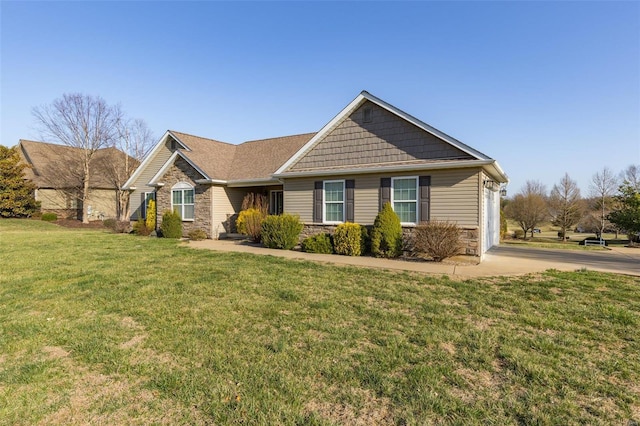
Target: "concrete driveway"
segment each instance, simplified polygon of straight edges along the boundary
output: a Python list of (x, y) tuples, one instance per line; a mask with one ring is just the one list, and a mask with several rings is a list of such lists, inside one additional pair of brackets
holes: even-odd
[(482, 269), (491, 269), (500, 270), (502, 275), (516, 274), (523, 270), (535, 272), (553, 268), (560, 270), (575, 270), (583, 268), (590, 270), (619, 273), (640, 276), (640, 249), (636, 248), (617, 247), (609, 250), (595, 251), (569, 250), (559, 250), (501, 245), (493, 248), (487, 253), (485, 259), (477, 268)]

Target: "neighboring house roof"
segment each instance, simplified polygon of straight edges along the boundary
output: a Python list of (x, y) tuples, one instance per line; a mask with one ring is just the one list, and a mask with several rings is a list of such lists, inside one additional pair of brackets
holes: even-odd
[[(33, 182), (39, 188), (73, 188), (81, 186), (82, 180), (81, 148), (70, 147), (62, 145), (26, 140), (19, 140), (19, 152), (24, 161), (30, 166), (25, 169), (25, 177)], [(92, 160), (93, 169), (91, 173), (90, 188), (116, 189), (117, 185), (113, 178), (113, 172), (107, 168), (114, 165), (120, 168), (119, 173), (124, 173), (124, 162), (122, 158), (125, 154), (121, 151), (111, 147), (97, 150)], [(129, 161), (136, 162), (131, 156)]]
[[(169, 140), (176, 140), (178, 148), (147, 183), (154, 185), (160, 182), (164, 174), (178, 156), (184, 159), (202, 175), (202, 182), (225, 184), (235, 186), (275, 182), (280, 177), (322, 175), (341, 173), (364, 173), (403, 170), (422, 170), (461, 167), (481, 167), (499, 182), (508, 182), (508, 178), (495, 160), (372, 95), (364, 90), (348, 105), (318, 132), (245, 142), (237, 145), (170, 130), (169, 129), (123, 187), (130, 188), (144, 169), (151, 163), (154, 156)], [(438, 142), (430, 147), (438, 151), (431, 157), (415, 139), (405, 146), (395, 147), (397, 152), (393, 155), (388, 155), (384, 162), (370, 161), (363, 155), (358, 155), (360, 149), (375, 149), (374, 144), (364, 147), (359, 140), (346, 140), (344, 136), (331, 133), (368, 102), (372, 103), (411, 128), (411, 132), (425, 135)], [(327, 139), (329, 135), (336, 138), (338, 144), (350, 143), (351, 158), (358, 161), (341, 160), (340, 146), (337, 152), (332, 152), (330, 147), (326, 149), (337, 160), (320, 165), (302, 161), (306, 156)], [(369, 133), (368, 139), (375, 139), (377, 135)]]

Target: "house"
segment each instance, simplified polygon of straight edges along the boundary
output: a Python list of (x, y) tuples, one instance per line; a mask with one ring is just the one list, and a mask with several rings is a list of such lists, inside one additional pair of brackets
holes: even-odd
[(132, 221), (145, 215), (146, 199), (156, 198), (158, 213), (170, 209), (178, 211), (183, 219), (184, 232), (197, 228), (204, 230), (210, 238), (219, 238), (233, 231), (234, 218), (240, 210), (243, 197), (250, 192), (259, 192), (269, 196), (271, 213), (285, 212), (299, 215), (305, 226), (304, 235), (331, 230), (338, 224), (349, 221), (371, 226), (384, 202), (390, 202), (407, 230), (420, 222), (435, 219), (454, 221), (462, 228), (466, 254), (480, 255), (499, 241), (499, 189), (509, 179), (495, 160), (372, 95), (364, 90), (318, 132), (306, 134), (246, 142), (236, 145), (168, 130), (124, 186), (132, 192)]
[[(25, 169), (25, 177), (33, 182), (36, 186), (35, 199), (41, 202), (41, 212), (54, 212), (60, 217), (82, 219), (82, 207), (81, 195), (83, 186), (82, 157), (81, 149), (62, 145), (26, 140), (19, 140), (18, 151), (22, 159), (29, 167)], [(114, 148), (105, 148), (97, 151), (91, 161), (92, 166), (88, 204), (89, 218), (93, 220), (117, 217), (118, 202), (117, 195), (119, 189), (114, 175), (117, 171), (122, 176), (122, 157), (126, 154)]]

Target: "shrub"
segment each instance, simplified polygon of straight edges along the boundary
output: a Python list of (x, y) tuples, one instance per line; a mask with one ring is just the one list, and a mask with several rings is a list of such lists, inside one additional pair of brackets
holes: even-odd
[(193, 240), (197, 241), (207, 239), (207, 235), (205, 231), (201, 229), (195, 229), (190, 231), (187, 235), (190, 240)]
[(148, 228), (144, 219), (140, 218), (134, 223), (133, 228), (133, 230), (136, 235), (145, 236), (149, 236), (152, 230)]
[(513, 234), (513, 238), (518, 239), (524, 238), (524, 231), (521, 229), (516, 229)]
[(150, 199), (148, 203), (147, 210), (147, 214), (145, 224), (146, 222), (146, 226), (151, 232), (151, 230), (155, 230), (156, 226), (156, 205), (155, 200), (151, 199)]
[(353, 223), (344, 223), (339, 225), (338, 225), (333, 236), (334, 248), (335, 253), (343, 255), (355, 256), (359, 256), (363, 254), (365, 249), (365, 242), (363, 236), (366, 235), (362, 232), (362, 228), (359, 224)]
[(115, 231), (116, 225), (117, 225), (117, 221), (115, 219), (111, 218), (107, 219), (106, 218), (103, 222), (103, 225), (107, 228), (111, 229), (111, 230)]
[(129, 233), (132, 229), (131, 225), (129, 221), (117, 221), (115, 225), (114, 230), (116, 233)]
[(460, 239), (460, 229), (456, 224), (445, 221), (431, 221), (420, 225), (415, 228), (413, 234), (413, 254), (419, 257), (429, 257), (438, 262), (458, 254), (462, 247)]
[(280, 215), (270, 215), (265, 218), (262, 223), (262, 241), (265, 246), (269, 248), (273, 248), (289, 250), (296, 246), (298, 242), (299, 235), (303, 228), (303, 225), (297, 216), (289, 214), (284, 214)]
[(390, 203), (385, 203), (382, 209), (376, 217), (371, 234), (371, 252), (377, 257), (395, 258), (402, 254), (402, 229), (399, 217), (393, 210)]
[(312, 253), (333, 254), (333, 248), (332, 244), (331, 237), (328, 233), (321, 233), (308, 237), (302, 241), (301, 246), (304, 252)]
[(258, 210), (262, 212), (265, 217), (268, 213), (268, 200), (266, 196), (262, 194), (256, 193), (247, 193), (243, 199), (241, 210), (245, 210), (254, 209)]
[(50, 222), (55, 221), (58, 219), (57, 214), (48, 212), (47, 213), (43, 213), (41, 217), (41, 220)]
[(163, 238), (182, 238), (182, 220), (178, 212), (166, 211), (163, 214), (161, 228)]
[(266, 216), (266, 212), (255, 208), (249, 208), (251, 209), (244, 210), (240, 212), (236, 221), (236, 226), (239, 233), (249, 236), (254, 242), (261, 242), (261, 234), (262, 222)]

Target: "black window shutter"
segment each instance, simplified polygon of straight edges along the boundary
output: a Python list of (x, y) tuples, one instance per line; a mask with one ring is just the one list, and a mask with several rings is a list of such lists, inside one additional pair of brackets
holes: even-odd
[(139, 211), (138, 215), (138, 219), (143, 218), (147, 219), (146, 218), (146, 207), (147, 209), (146, 202), (146, 196), (144, 192), (142, 192), (141, 195), (141, 203), (140, 207), (138, 211)]
[(391, 178), (381, 178), (380, 191), (380, 201), (379, 210), (381, 211), (385, 203), (391, 202)]
[(420, 222), (425, 222), (430, 220), (430, 198), (431, 176), (419, 176), (420, 197), (419, 201), (420, 205)]
[(354, 198), (355, 180), (345, 180), (345, 192), (346, 210), (346, 214), (345, 221), (350, 222), (354, 222)]
[(314, 191), (313, 198), (314, 196), (313, 207), (313, 223), (322, 223), (323, 221), (322, 213), (323, 191), (323, 181), (316, 181), (314, 184)]

